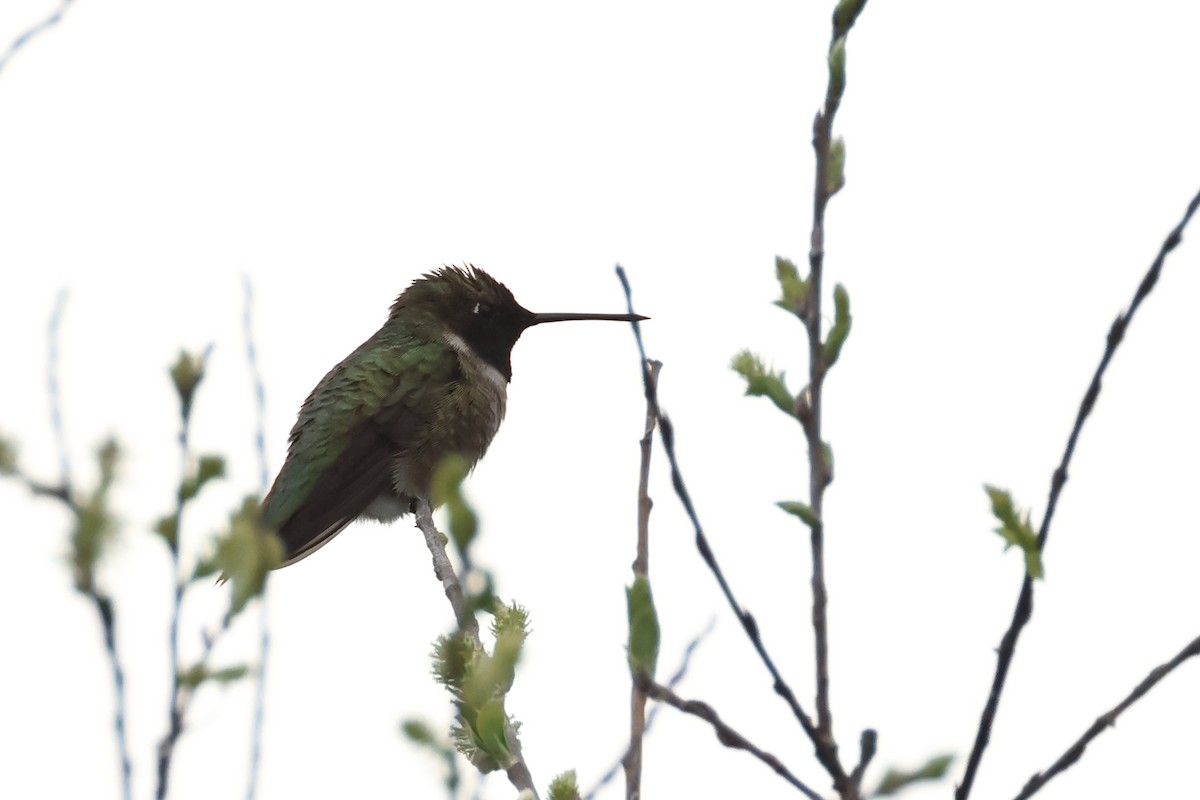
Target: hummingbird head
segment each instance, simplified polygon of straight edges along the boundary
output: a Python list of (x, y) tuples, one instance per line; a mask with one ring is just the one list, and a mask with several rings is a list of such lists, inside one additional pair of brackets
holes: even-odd
[(391, 309), (389, 319), (416, 316), (433, 321), (446, 333), (456, 336), (481, 358), (511, 381), (511, 351), (521, 334), (528, 328), (542, 323), (575, 320), (637, 321), (645, 318), (637, 315), (621, 314), (540, 314), (529, 311), (519, 304), (506, 286), (472, 264), (464, 267), (446, 266), (422, 276), (399, 296)]

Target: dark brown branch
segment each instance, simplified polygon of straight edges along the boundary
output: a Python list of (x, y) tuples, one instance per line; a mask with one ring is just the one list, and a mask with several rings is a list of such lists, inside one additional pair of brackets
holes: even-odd
[(640, 675), (639, 682), (645, 692), (649, 697), (672, 706), (681, 711), (707, 721), (713, 728), (721, 744), (732, 749), (744, 750), (765, 764), (811, 800), (822, 800), (821, 796), (802, 782), (775, 756), (759, 748), (723, 721), (712, 707), (700, 701), (692, 700), (684, 700), (667, 687), (652, 681), (646, 675)]
[[(1092, 411), (1099, 395), (1103, 376), (1138, 308), (1157, 283), (1167, 255), (1179, 245), (1184, 230), (1200, 204), (1200, 192), (1190, 202), (1183, 217), (1166, 238), (1152, 264), (1140, 283), (1126, 312), (1117, 316), (1109, 331), (1104, 352), (1078, 410), (1061, 462), (1053, 473), (1046, 511), (1039, 531), (1038, 552), (1044, 551), (1056, 506), (1068, 476), (1068, 468), (1084, 423)], [(962, 782), (956, 792), (956, 800), (967, 800), (981, 759), (989, 741), (1000, 698), (1020, 633), (1032, 616), (1033, 606), (1033, 582), (1026, 574), (1010, 625), (1003, 637), (999, 648), (996, 670)]]
[(1044, 772), (1033, 775), (1014, 800), (1024, 800), (1032, 796), (1054, 777), (1074, 764), (1081, 758), (1088, 744), (1108, 728), (1114, 726), (1117, 718), (1131, 705), (1149, 692), (1155, 685), (1186, 660), (1200, 655), (1200, 637), (1197, 637), (1169, 661), (1155, 668), (1116, 706), (1098, 718), (1077, 741)]
[[(826, 741), (821, 738), (811, 718), (803, 709), (793, 691), (782, 676), (766, 648), (754, 617), (740, 606), (720, 567), (704, 532), (680, 471), (674, 448), (673, 426), (658, 404), (655, 386), (645, 381), (644, 386), (647, 399), (654, 409), (659, 426), (659, 434), (669, 463), (673, 487), (694, 528), (696, 546), (709, 569), (716, 579), (727, 601), (771, 677), (774, 691), (784, 700), (814, 745), (817, 758), (834, 779), (837, 786), (843, 784), (847, 777), (836, 756), (836, 748), (831, 749)], [(630, 285), (623, 269), (618, 264), (616, 271), (625, 291), (629, 313), (633, 313)], [(634, 321), (633, 327), (642, 365), (647, 361), (638, 323)]]
[[(703, 630), (694, 637), (684, 649), (679, 665), (666, 684), (668, 688), (674, 689), (685, 677), (693, 654), (700, 644), (712, 631), (715, 624), (715, 617), (708, 622)], [(583, 796), (584, 800), (593, 800), (596, 794), (615, 778), (616, 774), (621, 770), (629, 752), (628, 748), (617, 761)], [(653, 706), (647, 715), (643, 736), (648, 735), (652, 729), (654, 721), (661, 706)]]
[[(636, 556), (632, 566), (635, 580), (639, 577), (648, 578), (649, 562), (649, 516), (653, 504), (648, 491), (653, 436), (656, 425), (656, 410), (653, 402), (648, 399), (644, 434), (640, 442), (640, 463), (638, 493), (638, 520)], [(643, 739), (646, 728), (646, 695), (636, 678), (632, 683), (630, 706), (630, 742), (626, 755), (622, 760), (626, 778), (626, 800), (639, 800), (642, 766)], [(658, 374), (662, 366), (661, 362), (653, 360), (644, 361), (644, 382), (656, 390)]]

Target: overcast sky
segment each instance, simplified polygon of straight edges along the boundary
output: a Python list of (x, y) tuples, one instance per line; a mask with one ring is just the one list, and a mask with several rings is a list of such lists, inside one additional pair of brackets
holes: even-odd
[[(651, 355), (662, 360), (661, 401), (675, 422), (681, 463), (716, 553), (806, 709), (813, 704), (806, 531), (773, 502), (807, 497), (801, 432), (763, 399), (745, 399), (728, 360), (748, 345), (803, 385), (805, 342), (793, 318), (775, 308), (774, 255), (806, 258), (812, 193), (811, 119), (823, 95), (831, 3), (423, 4), (81, 0), (0, 70), (1, 429), (20, 443), (24, 468), (49, 481), (58, 476), (47, 412), (45, 325), (60, 288), (70, 291), (61, 337), (64, 422), (79, 485), (94, 478), (92, 448), (111, 432), (128, 452), (115, 498), (124, 527), (102, 579), (117, 597), (120, 651), (126, 660), (136, 796), (153, 792), (153, 751), (166, 726), (168, 558), (148, 526), (169, 508), (177, 477), (176, 408), (165, 370), (181, 348), (215, 347), (195, 411), (194, 449), (228, 457), (229, 478), (207, 490), (184, 521), (185, 548), (196, 550), (258, 481), (242, 323), (242, 275), (255, 285), (255, 332), (267, 394), (267, 451), (277, 470), (296, 409), (319, 378), (380, 325), (393, 298), (425, 270), (469, 261), (499, 277), (533, 311), (623, 311), (614, 263), (628, 269)], [(861, 728), (878, 728), (881, 749), (868, 778), (951, 751), (960, 777), (1023, 569), (994, 533), (982, 483), (1004, 485), (1040, 521), (1051, 475), (1110, 326), (1200, 183), (1200, 11), (1186, 3), (872, 1), (849, 38), (847, 94), (836, 126), (847, 147), (847, 185), (829, 207), (827, 281), (848, 287), (855, 327), (826, 388), (826, 430), (837, 464), (827, 503), (833, 713), (843, 756), (852, 761)], [(1200, 256), (1191, 231), (1131, 327), (1081, 442), (1045, 556), (1046, 569), (973, 798), (1009, 798), (1142, 678), (1198, 634), (1200, 530), (1196, 517)], [(465, 489), (483, 517), (478, 559), (496, 571), (500, 593), (529, 607), (534, 626), (510, 701), (538, 784), (573, 766), (587, 787), (620, 755), (628, 729), (623, 590), (634, 554), (638, 438), (645, 418), (636, 353), (627, 327), (597, 323), (532, 329), (515, 348), (507, 422)], [(438, 764), (397, 737), (402, 717), (449, 722), (449, 698), (429, 679), (428, 645), (453, 622), (419, 534), (405, 523), (353, 526), (316, 555), (273, 576), (268, 704), (260, 799), (442, 797)], [(8, 574), (0, 587), (5, 672), (0, 680), (0, 797), (118, 797), (110, 683), (94, 611), (69, 589), (63, 511), (2, 482)], [(663, 628), (662, 669), (715, 617), (679, 693), (705, 701), (818, 790), (829, 784), (703, 566), (656, 450), (651, 570)], [(1200, 669), (1191, 662), (1167, 679), (1042, 794), (1047, 798), (1173, 796), (1194, 780)], [(793, 790), (747, 755), (722, 748), (703, 724), (665, 708), (647, 742), (644, 797), (789, 797)], [(246, 780), (250, 685), (200, 694), (174, 764), (172, 798), (240, 797)], [(223, 589), (199, 587), (184, 608), (184, 653), (194, 655)], [(5, 0), (0, 6), (0, 48), (54, 8), (52, 0)], [(218, 650), (222, 664), (256, 658), (252, 614)], [(508, 783), (490, 778), (484, 797), (512, 797)], [(949, 797), (950, 780), (910, 797)]]

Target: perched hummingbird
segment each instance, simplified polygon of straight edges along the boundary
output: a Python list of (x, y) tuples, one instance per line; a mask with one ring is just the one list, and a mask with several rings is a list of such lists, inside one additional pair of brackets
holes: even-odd
[(511, 350), (523, 331), (537, 324), (571, 320), (635, 321), (646, 318), (628, 314), (535, 314), (522, 307), (503, 284), (474, 267), (444, 267), (419, 278), (397, 298), (383, 327), (322, 378), (302, 406), (291, 433), (287, 458), (262, 504), (264, 524), (277, 532), (284, 546), (283, 567), (316, 551), (356, 518), (392, 521), (412, 509), (415, 499), (428, 499), (433, 471), (445, 454), (458, 453), (473, 465), (484, 455), (505, 414), (507, 384), (511, 379)]

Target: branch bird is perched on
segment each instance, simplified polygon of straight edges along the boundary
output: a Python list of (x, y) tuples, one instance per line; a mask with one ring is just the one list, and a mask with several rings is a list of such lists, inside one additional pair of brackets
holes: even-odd
[(475, 267), (445, 267), (422, 276), (397, 298), (384, 325), (319, 382), (302, 406), (291, 434), (287, 458), (262, 504), (264, 524), (278, 533), (284, 548), (283, 567), (316, 551), (357, 517), (389, 522), (410, 511), (416, 498), (428, 499), (433, 471), (444, 456), (456, 452), (473, 465), (484, 455), (504, 416), (507, 384), (511, 379), (511, 350), (524, 330), (537, 324), (571, 320), (635, 321), (646, 318), (628, 314), (535, 314), (522, 307), (504, 285)]

